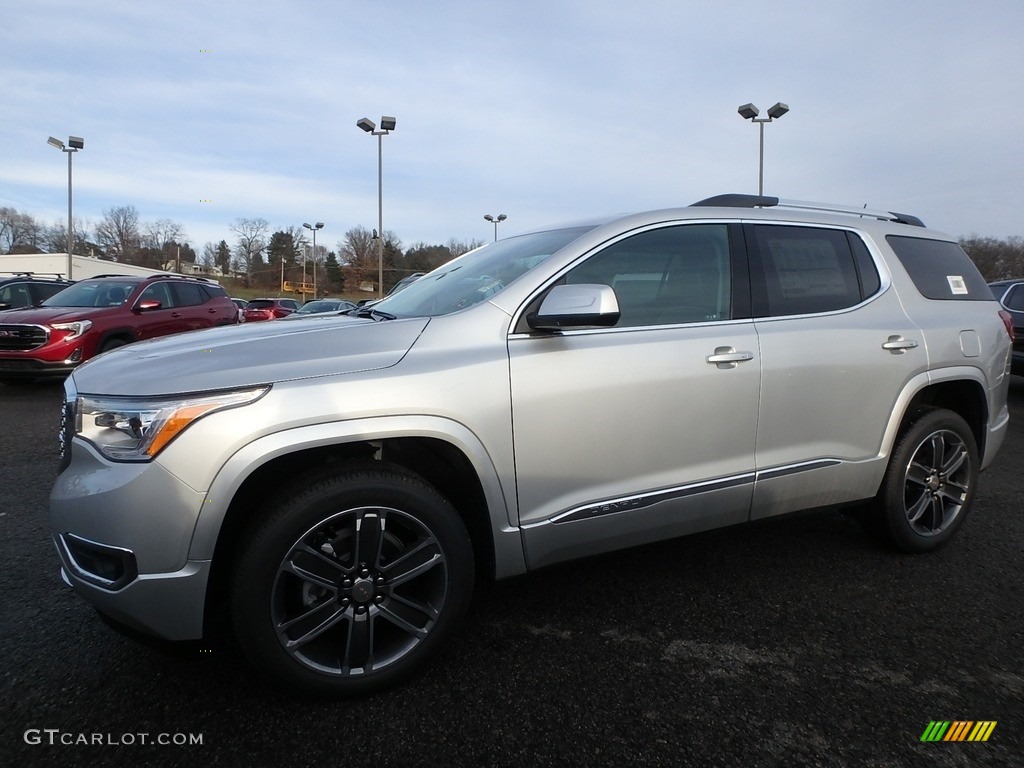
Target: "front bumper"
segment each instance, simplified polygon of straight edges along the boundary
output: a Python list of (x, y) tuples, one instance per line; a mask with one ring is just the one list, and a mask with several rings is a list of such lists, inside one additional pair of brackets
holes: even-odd
[(190, 561), (177, 572), (138, 575), (116, 590), (99, 585), (96, 574), (83, 569), (83, 564), (71, 557), (65, 542), (57, 534), (55, 542), (61, 562), (61, 578), (80, 595), (102, 612), (121, 624), (155, 637), (172, 641), (196, 640), (202, 638), (205, 598), (210, 570), (210, 561)]
[(84, 598), (119, 623), (166, 640), (201, 639), (210, 561), (189, 559), (188, 550), (203, 501), (203, 493), (187, 486), (157, 462), (135, 463), (110, 463), (84, 440), (70, 440), (70, 466), (59, 474), (49, 499), (54, 541), (66, 581)]
[(58, 362), (49, 362), (26, 358), (0, 358), (0, 378), (33, 380), (38, 379), (56, 379), (63, 378), (70, 374), (79, 364), (79, 360), (66, 360)]

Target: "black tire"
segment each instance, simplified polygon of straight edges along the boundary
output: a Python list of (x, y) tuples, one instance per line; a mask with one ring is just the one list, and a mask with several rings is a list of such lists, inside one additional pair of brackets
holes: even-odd
[(976, 490), (979, 468), (978, 452), (974, 435), (967, 423), (956, 413), (942, 409), (922, 409), (911, 415), (898, 438), (879, 493), (870, 509), (865, 510), (862, 520), (868, 532), (900, 551), (916, 553), (933, 551), (948, 542), (955, 534), (969, 513)]
[(265, 504), (255, 524), (240, 541), (229, 591), (232, 621), (240, 648), (252, 664), (275, 682), (294, 691), (317, 696), (342, 697), (366, 695), (396, 685), (421, 669), (442, 647), (464, 617), (472, 596), (474, 573), (473, 551), (465, 526), (453, 507), (422, 479), (399, 468), (374, 462), (360, 462), (317, 473), (296, 482)]
[(120, 338), (113, 338), (104, 342), (99, 351), (102, 353), (127, 345), (129, 343), (127, 340)]

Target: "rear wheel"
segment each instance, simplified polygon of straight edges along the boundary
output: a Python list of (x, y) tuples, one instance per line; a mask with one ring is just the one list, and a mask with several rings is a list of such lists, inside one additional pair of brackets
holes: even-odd
[(913, 415), (898, 439), (879, 494), (872, 509), (866, 511), (865, 527), (888, 543), (905, 552), (927, 552), (938, 548), (951, 539), (968, 514), (975, 494), (979, 469), (979, 459), (974, 435), (967, 423), (956, 413), (942, 409), (924, 409)]
[(230, 591), (232, 619), (241, 649), (254, 665), (282, 685), (300, 692), (329, 696), (365, 695), (401, 682), (423, 667), (452, 634), (468, 608), (473, 586), (473, 555), (468, 533), (454, 508), (423, 480), (398, 468), (365, 463), (314, 475), (295, 484), (265, 505), (260, 519), (240, 544)]

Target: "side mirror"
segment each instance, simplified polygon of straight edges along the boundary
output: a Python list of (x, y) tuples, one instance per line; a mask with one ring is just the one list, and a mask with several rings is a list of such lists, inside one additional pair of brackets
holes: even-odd
[(145, 300), (137, 303), (135, 307), (135, 312), (148, 312), (162, 308), (162, 303), (157, 300)]
[(575, 328), (596, 327), (612, 327), (619, 321), (621, 315), (616, 295), (610, 286), (601, 284), (556, 285), (543, 300), (538, 311), (527, 317), (527, 323), (532, 329), (540, 331), (555, 331)]

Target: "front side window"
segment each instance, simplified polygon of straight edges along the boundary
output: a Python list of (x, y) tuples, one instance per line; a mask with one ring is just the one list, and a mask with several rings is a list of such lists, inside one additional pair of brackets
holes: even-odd
[(170, 308), (175, 306), (170, 294), (167, 282), (158, 282), (147, 287), (140, 296), (139, 301), (156, 301), (160, 302), (162, 308)]
[(840, 230), (781, 225), (751, 225), (748, 229), (756, 257), (753, 261), (752, 277), (756, 314), (763, 316), (783, 316), (830, 312), (852, 307), (879, 290), (880, 280), (873, 261), (863, 243), (855, 236)]
[(656, 229), (631, 236), (608, 247), (588, 259), (566, 275), (565, 282), (569, 284), (604, 284), (613, 288), (622, 314), (616, 327), (634, 327), (727, 320), (732, 318), (731, 265), (727, 224), (694, 224)]

